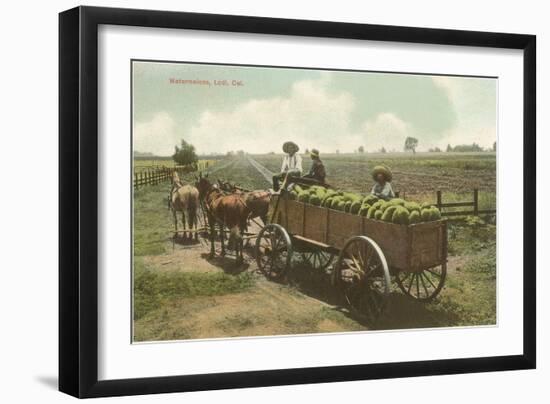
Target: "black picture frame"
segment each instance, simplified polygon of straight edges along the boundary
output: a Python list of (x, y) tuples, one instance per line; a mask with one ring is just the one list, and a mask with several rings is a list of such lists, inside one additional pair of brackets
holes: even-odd
[[(299, 384), (510, 370), (535, 368), (536, 364), (536, 196), (536, 37), (532, 35), (480, 32), (269, 18), (142, 10), (87, 7), (77, 7), (59, 14), (59, 247), (59, 390), (80, 398)], [(490, 357), (289, 369), (213, 374), (205, 374), (98, 381), (98, 181), (98, 28), (100, 24), (201, 30), (349, 39), (516, 49), (523, 50), (524, 70), (523, 106), (524, 178), (523, 201), (531, 207), (524, 210), (523, 247), (523, 355)]]

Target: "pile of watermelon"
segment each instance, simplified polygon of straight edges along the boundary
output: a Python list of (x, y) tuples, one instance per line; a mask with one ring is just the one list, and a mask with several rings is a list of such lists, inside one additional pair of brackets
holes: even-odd
[(400, 198), (396, 198), (386, 201), (379, 199), (375, 196), (370, 194), (366, 196), (354, 193), (335, 190), (316, 185), (306, 188), (295, 185), (289, 194), (290, 198), (301, 202), (345, 212), (352, 214), (357, 214), (371, 219), (405, 225), (423, 222), (435, 221), (441, 219), (441, 213), (436, 207), (428, 203), (424, 203), (410, 202)]

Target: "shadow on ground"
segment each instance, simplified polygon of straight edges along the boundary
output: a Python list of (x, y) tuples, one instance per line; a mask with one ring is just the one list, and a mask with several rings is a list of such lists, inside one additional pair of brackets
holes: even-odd
[(221, 256), (219, 251), (217, 251), (215, 256), (211, 257), (209, 253), (202, 253), (201, 257), (206, 260), (211, 264), (221, 269), (225, 273), (231, 275), (237, 275), (246, 271), (247, 271), (250, 265), (245, 258), (245, 261), (239, 265), (237, 265), (235, 256), (233, 251), (226, 252), (226, 256)]
[(388, 299), (388, 303), (382, 315), (374, 322), (369, 322), (358, 314), (350, 312), (343, 297), (339, 292), (337, 288), (332, 285), (330, 273), (326, 271), (314, 269), (306, 263), (296, 262), (288, 276), (288, 283), (302, 293), (333, 306), (333, 310), (340, 312), (349, 318), (371, 329), (379, 330), (417, 328), (425, 328), (451, 326), (458, 323), (459, 318), (456, 314), (434, 309), (433, 303), (423, 303), (414, 300), (400, 292), (395, 285)]

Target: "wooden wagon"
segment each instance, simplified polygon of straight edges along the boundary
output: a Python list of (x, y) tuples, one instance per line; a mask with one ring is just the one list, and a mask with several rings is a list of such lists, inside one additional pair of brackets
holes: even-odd
[[(288, 193), (284, 192), (279, 196), (272, 198), (270, 209), (270, 223), (263, 228), (256, 240), (256, 257), (259, 269), (270, 279), (283, 278), (291, 268), (293, 256), (300, 255), (315, 268), (329, 270), (334, 286), (341, 289), (350, 308), (372, 318), (378, 316), (383, 309), (388, 296), (392, 277), (405, 294), (419, 301), (430, 301), (442, 290), (446, 275), (447, 249), (447, 222), (443, 220), (407, 225), (401, 225), (371, 219), (358, 215), (317, 206), (288, 199)], [(336, 263), (330, 265), (336, 256)]]

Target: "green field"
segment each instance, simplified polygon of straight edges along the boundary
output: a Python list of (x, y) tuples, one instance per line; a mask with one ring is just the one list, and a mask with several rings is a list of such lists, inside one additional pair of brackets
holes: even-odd
[[(287, 286), (268, 282), (255, 272), (255, 264), (250, 254), (246, 267), (235, 270), (232, 256), (207, 260), (207, 242), (193, 246), (172, 244), (173, 219), (166, 205), (169, 187), (167, 183), (140, 188), (134, 192), (134, 297), (135, 339), (139, 341), (194, 338), (326, 332), (336, 332), (348, 330), (411, 328), (452, 326), (487, 325), (496, 324), (496, 230), (494, 215), (481, 218), (463, 217), (449, 223), (449, 260), (446, 286), (434, 302), (427, 304), (411, 301), (394, 286), (387, 313), (375, 324), (365, 324), (340, 309), (340, 303), (326, 275), (311, 268), (297, 254), (293, 260), (293, 271)], [(372, 181), (369, 174), (374, 165), (382, 163), (390, 166), (394, 173), (394, 187), (409, 199), (434, 201), (436, 189), (443, 190), (444, 201), (471, 199), (472, 188), (479, 188), (483, 208), (495, 208), (496, 164), (494, 153), (463, 154), (457, 153), (420, 153), (416, 154), (382, 154), (337, 154), (323, 156), (328, 172), (328, 181), (339, 188), (364, 193), (369, 191)], [(264, 189), (271, 186), (261, 173), (244, 156), (222, 157), (207, 169), (211, 178), (228, 180), (249, 189)], [(271, 171), (279, 169), (281, 155), (253, 155), (254, 159)], [(184, 175), (184, 181), (193, 183), (196, 172)], [(309, 162), (304, 158), (304, 169), (309, 168)]]
[[(477, 188), (480, 192), (480, 203), (483, 209), (494, 209), (496, 202), (496, 154), (491, 152), (482, 153), (418, 153), (414, 155), (409, 153), (365, 154), (327, 154), (321, 156), (327, 170), (327, 182), (335, 187), (349, 191), (363, 193), (370, 192), (373, 182), (370, 174), (374, 166), (384, 164), (391, 168), (394, 176), (392, 183), (393, 188), (408, 199), (422, 201), (435, 201), (435, 193), (439, 190), (443, 192), (443, 201), (471, 200), (473, 189)], [(279, 171), (282, 155), (253, 155), (254, 159), (272, 171)], [(303, 162), (304, 170), (308, 170), (310, 163), (304, 155)]]

